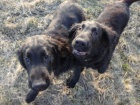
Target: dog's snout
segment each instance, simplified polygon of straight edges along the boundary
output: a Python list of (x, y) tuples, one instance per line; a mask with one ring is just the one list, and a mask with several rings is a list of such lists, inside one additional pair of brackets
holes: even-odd
[(42, 91), (46, 89), (47, 89), (48, 85), (48, 84), (44, 82), (45, 83), (36, 83), (32, 85), (32, 88), (37, 91)]
[(85, 41), (81, 40), (76, 40), (75, 43), (77, 46), (84, 46), (82, 47), (87, 46), (87, 43)]
[(45, 69), (41, 69), (45, 67), (43, 67), (42, 66), (40, 70), (40, 68), (38, 69), (33, 69), (30, 75), (29, 81), (29, 85), (33, 90), (38, 91), (42, 91), (48, 88), (51, 82), (51, 78), (49, 72), (48, 74), (47, 69), (45, 73), (44, 70)]

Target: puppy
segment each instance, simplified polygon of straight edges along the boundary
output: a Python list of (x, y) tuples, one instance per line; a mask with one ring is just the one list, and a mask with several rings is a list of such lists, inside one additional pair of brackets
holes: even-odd
[(74, 25), (71, 29), (69, 37), (71, 38), (71, 41), (70, 42), (73, 50), (73, 54), (77, 59), (79, 61), (85, 66), (88, 68), (91, 67), (89, 68), (97, 69), (99, 73), (104, 73), (108, 67), (109, 64), (113, 53), (115, 48), (118, 43), (119, 39), (120, 36), (127, 24), (130, 16), (129, 10), (129, 6), (134, 2), (140, 0), (123, 0), (116, 2), (107, 6), (104, 10), (99, 16), (96, 21), (85, 21), (79, 24)]
[[(28, 94), (26, 98), (26, 102), (29, 103), (35, 100), (36, 96), (38, 95), (39, 91), (42, 91), (48, 88), (54, 75), (54, 76), (58, 76), (62, 73), (67, 71), (72, 68), (78, 70), (76, 71), (80, 71), (83, 70), (83, 66), (80, 67), (76, 65), (79, 65), (74, 58), (71, 52), (70, 46), (68, 45), (69, 35), (69, 30), (73, 24), (78, 23), (86, 19), (85, 18), (82, 8), (77, 4), (75, 0), (68, 0), (60, 5), (60, 6), (54, 17), (47, 30), (46, 35), (37, 35), (30, 37), (25, 40), (24, 44), (18, 52), (18, 57), (21, 64), (27, 71), (28, 75), (29, 87), (31, 90)], [(70, 88), (71, 87), (70, 83), (77, 82), (77, 81), (70, 79), (67, 80), (67, 84)], [(78, 77), (78, 79), (80, 75), (75, 73), (74, 76)]]

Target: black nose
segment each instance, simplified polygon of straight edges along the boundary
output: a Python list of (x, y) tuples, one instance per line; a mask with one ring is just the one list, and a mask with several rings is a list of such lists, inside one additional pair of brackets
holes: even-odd
[(87, 44), (87, 43), (81, 40), (76, 40), (75, 44), (76, 42), (76, 45), (81, 46), (86, 46)]
[(87, 48), (88, 44), (88, 42), (83, 40), (84, 39), (79, 39), (75, 40), (75, 47), (79, 49), (84, 50)]
[(32, 84), (32, 88), (37, 91), (42, 91), (46, 89), (48, 89), (46, 88), (50, 85), (48, 84), (44, 82), (45, 83), (34, 83)]

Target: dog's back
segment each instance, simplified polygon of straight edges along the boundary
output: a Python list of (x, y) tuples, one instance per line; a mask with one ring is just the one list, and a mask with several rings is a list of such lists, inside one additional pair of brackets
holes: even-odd
[(127, 24), (130, 16), (129, 9), (129, 7), (133, 2), (138, 1), (140, 0), (120, 0), (122, 1), (117, 1), (117, 2), (110, 5), (106, 7), (102, 13), (100, 15), (97, 20), (99, 23), (102, 23), (108, 26), (118, 33), (119, 36), (123, 31)]
[(77, 0), (68, 0), (66, 1), (60, 5), (54, 16), (54, 17), (48, 28), (48, 32), (52, 32), (56, 34), (62, 34), (60, 35), (65, 34), (62, 36), (67, 37), (68, 37), (68, 34), (67, 33), (73, 24), (78, 23), (79, 23), (85, 20), (84, 12), (83, 12), (82, 8), (77, 2)]

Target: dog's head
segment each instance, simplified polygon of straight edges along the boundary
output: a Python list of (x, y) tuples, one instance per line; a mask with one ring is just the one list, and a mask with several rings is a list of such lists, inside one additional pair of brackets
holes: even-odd
[(71, 38), (71, 42), (70, 42), (73, 49), (73, 54), (74, 54), (76, 58), (85, 60), (95, 56), (103, 49), (101, 48), (109, 47), (110, 42), (109, 33), (110, 35), (110, 30), (105, 27), (97, 22), (91, 21), (83, 21), (82, 23), (74, 25), (71, 29), (70, 32), (69, 37)]
[[(33, 36), (26, 39), (28, 40), (25, 40), (25, 43), (18, 52), (18, 57), (20, 62), (23, 67), (27, 70), (29, 83), (29, 87), (33, 89), (33, 90), (40, 91), (44, 90), (50, 85), (52, 77), (52, 73), (55, 66), (57, 66), (54, 64), (58, 62), (55, 61), (58, 57), (62, 58), (63, 54), (64, 56), (66, 52), (67, 54), (68, 49), (64, 43), (60, 43), (58, 39), (57, 40), (49, 36), (45, 35), (35, 35), (37, 36)], [(56, 57), (57, 55), (57, 58)]]

